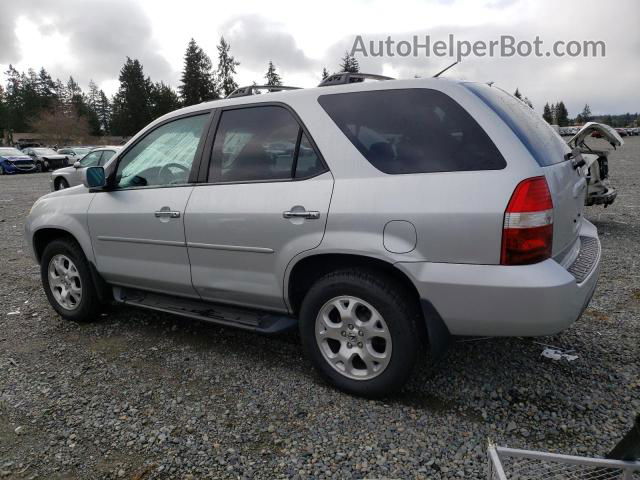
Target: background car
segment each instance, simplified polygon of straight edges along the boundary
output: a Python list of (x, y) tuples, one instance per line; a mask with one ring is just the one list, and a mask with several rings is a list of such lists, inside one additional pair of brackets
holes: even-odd
[(59, 169), (52, 172), (51, 183), (51, 187), (53, 191), (67, 188), (78, 185), (82, 183), (81, 174), (81, 170), (87, 167), (94, 166), (103, 166), (122, 148), (113, 146), (97, 148), (91, 151), (80, 160), (75, 162), (72, 166)]
[(64, 147), (57, 150), (57, 153), (67, 156), (68, 160), (74, 162), (80, 160), (91, 151), (91, 147)]
[(35, 171), (35, 164), (32, 158), (15, 148), (11, 147), (0, 147), (0, 175), (24, 172), (31, 172)]
[(615, 128), (616, 132), (622, 137), (628, 136), (627, 130), (623, 128)]
[(69, 166), (69, 159), (64, 155), (58, 154), (54, 149), (43, 147), (29, 147), (22, 150), (22, 152), (32, 158), (35, 163), (35, 169), (39, 172), (53, 170), (59, 168)]

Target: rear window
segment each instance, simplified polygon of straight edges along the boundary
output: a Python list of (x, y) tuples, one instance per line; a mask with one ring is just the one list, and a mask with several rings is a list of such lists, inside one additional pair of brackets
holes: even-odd
[(548, 166), (565, 161), (564, 155), (570, 151), (569, 147), (555, 131), (537, 112), (521, 101), (498, 87), (475, 83), (464, 83), (465, 87), (474, 93), (486, 104), (506, 123), (525, 146), (541, 167)]
[(373, 166), (387, 174), (401, 174), (503, 169), (507, 163), (486, 133), (464, 109), (448, 96), (439, 91), (428, 89), (397, 89), (327, 95), (319, 96), (319, 103), (349, 140)]

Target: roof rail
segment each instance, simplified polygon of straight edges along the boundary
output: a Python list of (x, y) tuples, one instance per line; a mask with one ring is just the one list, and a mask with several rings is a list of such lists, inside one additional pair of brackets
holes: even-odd
[(379, 80), (379, 81), (390, 80), (394, 78), (385, 76), (373, 74), (363, 73), (342, 72), (330, 75), (321, 82), (318, 87), (330, 86), (362, 82), (366, 79)]
[(300, 89), (300, 87), (286, 86), (262, 85), (251, 85), (238, 88), (224, 98), (230, 98), (248, 96), (256, 94), (255, 91), (260, 90), (268, 90), (272, 92), (281, 91), (293, 90)]

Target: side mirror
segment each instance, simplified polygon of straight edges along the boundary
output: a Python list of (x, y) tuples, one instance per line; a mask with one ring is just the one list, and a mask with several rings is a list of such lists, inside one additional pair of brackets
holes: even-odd
[(95, 189), (99, 190), (106, 186), (106, 176), (103, 167), (96, 166), (85, 168), (82, 172), (82, 180), (85, 187), (91, 190)]
[(73, 167), (77, 169), (81, 167), (81, 165), (79, 161), (75, 161), (77, 162), (74, 162)]

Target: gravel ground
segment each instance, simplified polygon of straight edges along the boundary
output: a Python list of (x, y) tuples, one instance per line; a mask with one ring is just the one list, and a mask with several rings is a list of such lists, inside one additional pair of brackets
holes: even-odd
[[(423, 364), (403, 393), (383, 401), (369, 401), (339, 393), (323, 384), (303, 358), (295, 335), (270, 338), (141, 310), (114, 307), (97, 323), (82, 325), (62, 321), (49, 306), (40, 285), (38, 268), (23, 248), (22, 223), (33, 201), (48, 190), (48, 174), (0, 177), (0, 438), (0, 478), (85, 479), (106, 478), (484, 478), (486, 445), (489, 438), (500, 445), (582, 455), (604, 455), (631, 426), (633, 414), (640, 410), (640, 268), (640, 138), (634, 137), (618, 152), (611, 154), (611, 175), (620, 195), (611, 208), (589, 207), (586, 216), (599, 227), (603, 248), (603, 269), (596, 295), (582, 319), (560, 335), (536, 339), (497, 339), (457, 342), (439, 365)], [(573, 349), (580, 358), (570, 363), (541, 358), (542, 346), (537, 342)]]

